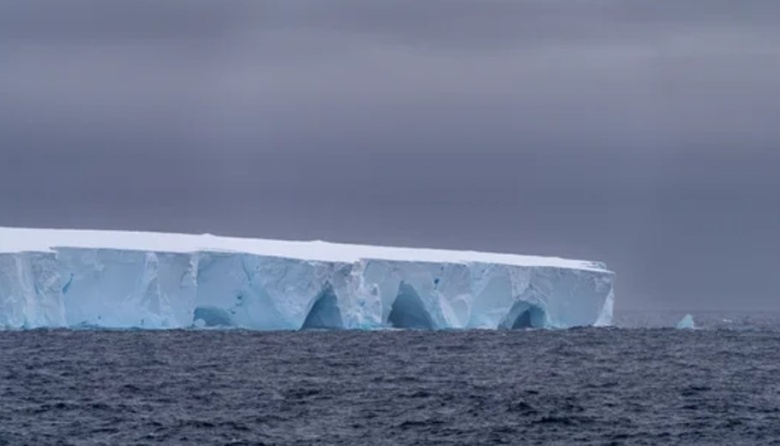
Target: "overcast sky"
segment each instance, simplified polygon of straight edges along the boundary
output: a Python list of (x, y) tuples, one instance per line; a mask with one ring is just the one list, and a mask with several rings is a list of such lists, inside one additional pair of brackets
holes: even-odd
[(66, 1), (7, 0), (0, 3), (0, 226), (140, 229), (500, 251), (603, 260), (618, 274), (618, 309), (780, 308), (780, 1), (662, 0), (343, 0), (213, 1), (186, 0)]

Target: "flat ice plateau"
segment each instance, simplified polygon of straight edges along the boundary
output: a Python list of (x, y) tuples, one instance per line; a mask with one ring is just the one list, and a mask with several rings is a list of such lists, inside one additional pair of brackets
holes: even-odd
[(614, 274), (602, 263), (555, 258), (444, 250), (382, 247), (342, 244), (233, 238), (212, 236), (139, 232), (0, 228), (0, 328), (17, 329), (51, 327), (134, 328), (161, 329), (218, 326), (263, 330), (404, 328), (423, 329), (473, 328), (500, 329), (612, 325)]

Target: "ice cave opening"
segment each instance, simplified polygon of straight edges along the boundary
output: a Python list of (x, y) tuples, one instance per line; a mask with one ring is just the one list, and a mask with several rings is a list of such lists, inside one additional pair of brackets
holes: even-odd
[(338, 299), (332, 287), (328, 284), (316, 299), (301, 328), (302, 330), (313, 329), (340, 329), (344, 328), (341, 311), (338, 305)]
[(401, 283), (398, 294), (392, 305), (388, 320), (391, 326), (395, 328), (414, 329), (435, 329), (431, 316), (426, 309), (417, 291), (411, 286), (405, 283)]
[(195, 308), (193, 318), (193, 325), (197, 327), (199, 326), (214, 327), (229, 327), (235, 325), (230, 314), (225, 310), (214, 307), (203, 306)]
[(542, 328), (547, 325), (547, 316), (543, 309), (536, 305), (523, 301), (517, 301), (510, 310), (505, 320), (502, 324), (502, 328), (515, 330), (519, 329)]

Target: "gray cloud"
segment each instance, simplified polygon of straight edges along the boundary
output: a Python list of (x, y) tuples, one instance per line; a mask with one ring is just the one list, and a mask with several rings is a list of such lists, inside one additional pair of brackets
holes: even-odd
[(147, 42), (154, 44), (169, 40), (191, 40), (201, 42), (210, 39), (223, 37), (230, 32), (234, 24), (241, 21), (241, 12), (246, 6), (233, 1), (235, 7), (210, 1), (198, 0), (185, 1), (175, 0), (160, 2), (151, 0), (117, 1), (75, 0), (66, 4), (61, 2), (33, 0), (4, 2), (0, 7), (0, 41), (7, 40), (23, 43), (45, 43), (51, 45), (60, 45), (108, 43)]
[(687, 1), (682, 3), (638, 1), (499, 1), (363, 2), (342, 0), (337, 2), (183, 2), (4, 2), (0, 12), (0, 224), (153, 229), (525, 252), (606, 260), (620, 275), (620, 305), (627, 307), (777, 307), (773, 278), (774, 256), (780, 249), (780, 208), (774, 195), (779, 190), (780, 96), (780, 5), (770, 2)]

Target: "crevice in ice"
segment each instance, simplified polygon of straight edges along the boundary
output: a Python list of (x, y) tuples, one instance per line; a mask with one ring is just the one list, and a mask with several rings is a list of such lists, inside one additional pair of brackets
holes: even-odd
[(499, 328), (503, 328), (515, 330), (520, 329), (542, 328), (547, 325), (547, 317), (545, 311), (538, 306), (529, 303), (525, 301), (517, 301), (510, 310), (505, 319), (501, 324)]
[(434, 325), (431, 316), (425, 308), (419, 295), (413, 287), (402, 282), (400, 285), (398, 294), (392, 306), (388, 321), (392, 327), (396, 328), (415, 329), (433, 329)]
[(194, 309), (193, 324), (195, 326), (218, 327), (229, 327), (235, 325), (231, 316), (226, 310), (214, 307), (202, 306)]
[(344, 328), (343, 322), (336, 294), (330, 284), (326, 284), (322, 291), (317, 297), (301, 328), (302, 330), (311, 329), (340, 329)]
[(253, 275), (246, 263), (246, 257), (242, 255), (241, 260), (241, 264), (242, 270), (250, 287), (250, 289), (253, 285)]
[(67, 293), (71, 286), (73, 282), (74, 278), (74, 274), (70, 273), (68, 280), (62, 287), (62, 293), (63, 295), (67, 294)]

